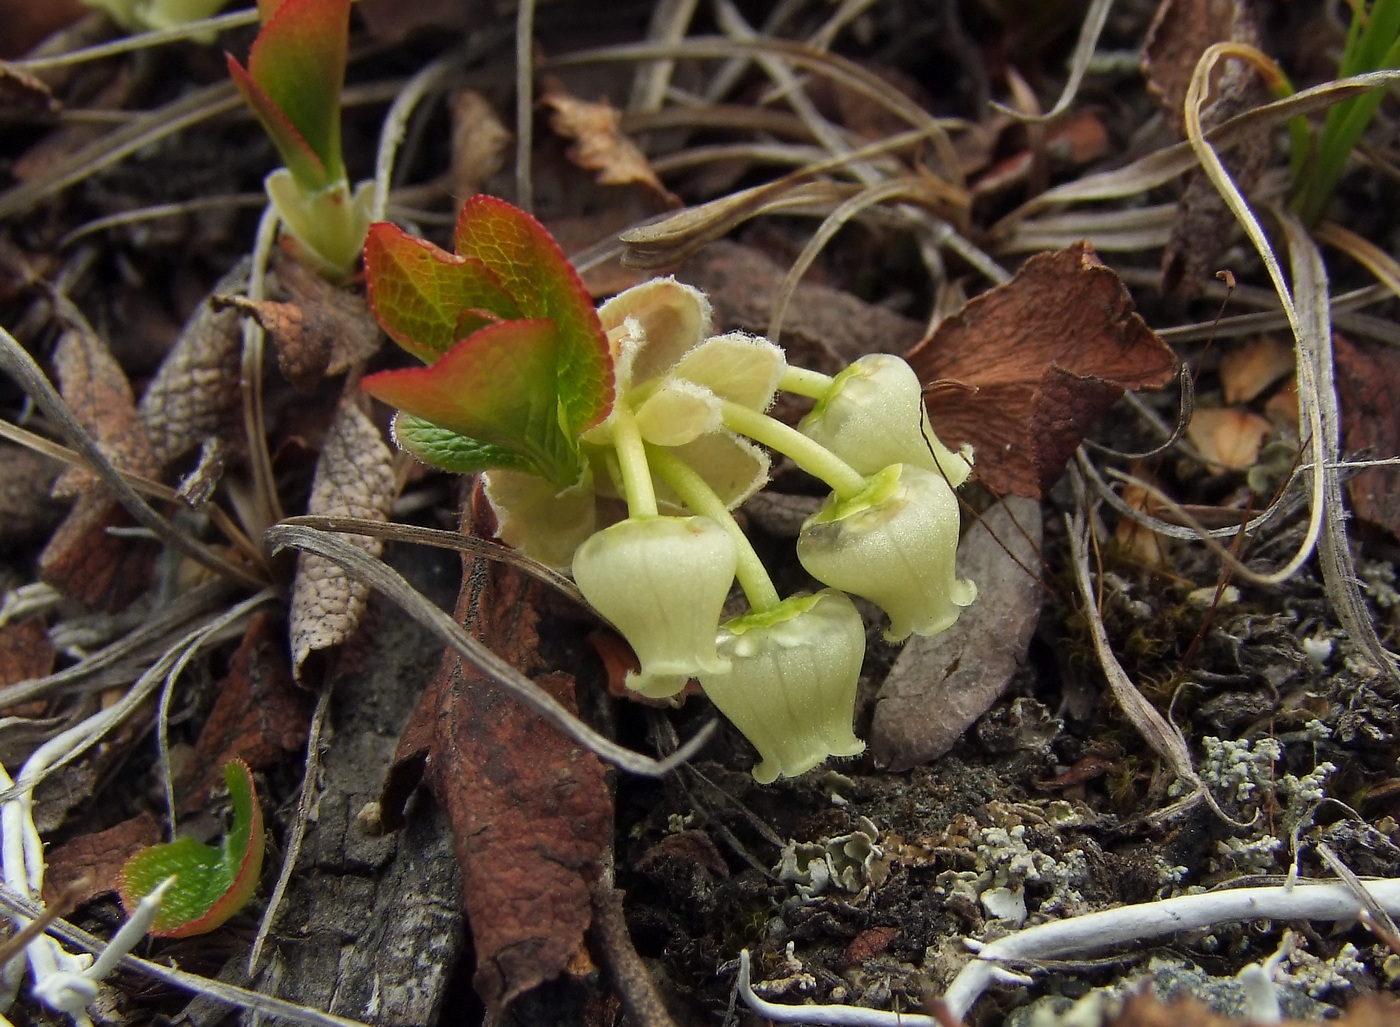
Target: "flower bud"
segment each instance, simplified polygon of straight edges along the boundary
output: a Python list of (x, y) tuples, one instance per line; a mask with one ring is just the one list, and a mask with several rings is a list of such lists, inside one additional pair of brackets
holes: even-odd
[(839, 591), (825, 590), (818, 594), (788, 598), (774, 609), (741, 617), (720, 627), (718, 650), (730, 663), (729, 670), (703, 673), (700, 678), (704, 691), (722, 713), (741, 730), (763, 757), (752, 774), (762, 784), (781, 776), (798, 776), (831, 756), (856, 756), (865, 745), (851, 730), (865, 640), (864, 624), (852, 601)]
[(827, 448), (862, 474), (871, 475), (894, 463), (906, 463), (942, 474), (954, 488), (966, 480), (971, 468), (971, 448), (964, 446), (960, 455), (952, 452), (938, 440), (931, 427), (917, 375), (905, 360), (889, 354), (869, 354), (852, 363), (835, 377), (828, 392), (800, 424), (803, 433)]
[(679, 693), (688, 679), (703, 672), (727, 670), (728, 662), (715, 651), (718, 621), (738, 565), (735, 543), (724, 528), (706, 517), (640, 517), (626, 520), (593, 534), (577, 549), (573, 561), (573, 577), (586, 599), (624, 635), (640, 659), (641, 673), (628, 675), (627, 686), (655, 699)]
[(882, 607), (892, 620), (885, 639), (899, 642), (912, 633), (935, 635), (948, 628), (977, 594), (974, 583), (954, 577), (960, 523), (957, 500), (951, 488), (939, 473), (907, 464), (895, 464), (870, 477), (864, 491), (844, 501), (832, 497), (803, 524), (797, 544), (798, 558), (811, 575), (832, 587), (864, 597)]

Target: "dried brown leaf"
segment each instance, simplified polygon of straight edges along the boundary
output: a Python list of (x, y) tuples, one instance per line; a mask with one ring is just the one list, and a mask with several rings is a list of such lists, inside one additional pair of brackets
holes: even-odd
[[(611, 838), (612, 806), (603, 765), (596, 757), (548, 726), (452, 653), (448, 655), (403, 736), (381, 803), (386, 825), (393, 826), (417, 776), (426, 770), (427, 781), (452, 826), (477, 959), (474, 985), (490, 1011), (498, 1011), (517, 995), (564, 972), (579, 951), (591, 919), (590, 886)], [(559, 671), (541, 673), (536, 605), (542, 587), (513, 567), (465, 557), (463, 584), (455, 617), (570, 708), (575, 703), (573, 679)]]
[(314, 389), (326, 374), (330, 361), (335, 329), (334, 322), (315, 306), (268, 300), (252, 300), (242, 296), (217, 297), (214, 305), (234, 309), (252, 318), (268, 333), (274, 344), (278, 367), (283, 376), (297, 391), (308, 392)]
[(1264, 440), (1273, 432), (1273, 426), (1266, 418), (1243, 409), (1227, 407), (1195, 410), (1187, 430), (1188, 438), (1208, 463), (1227, 470), (1244, 470), (1256, 464)]
[(1229, 404), (1249, 403), (1277, 382), (1293, 372), (1295, 361), (1294, 348), (1272, 335), (1261, 335), (1229, 349), (1222, 355), (1219, 369), (1225, 402)]
[(958, 549), (958, 575), (976, 581), (979, 601), (964, 610), (953, 627), (933, 638), (913, 637), (900, 654), (877, 693), (869, 740), (870, 752), (878, 764), (900, 772), (947, 753), (964, 731), (994, 704), (1026, 657), (1026, 650), (1037, 623), (1044, 591), (1033, 574), (1039, 571), (1042, 518), (1039, 503), (1013, 496), (987, 510), (966, 534)]
[[(1149, 94), (1156, 100), (1169, 126), (1177, 137), (1184, 137), (1183, 106), (1192, 75), (1201, 56), (1210, 45), (1227, 40), (1258, 44), (1259, 36), (1257, 25), (1248, 4), (1242, 0), (1161, 0), (1145, 40), (1140, 59)], [(1217, 72), (1212, 88), (1220, 91), (1222, 73)]]
[(275, 267), (276, 279), (290, 302), (303, 308), (310, 308), (314, 313), (303, 316), (322, 326), (329, 336), (329, 357), (323, 372), (328, 375), (340, 374), (372, 357), (380, 345), (382, 334), (370, 311), (364, 294), (337, 287), (298, 261), (279, 255)]
[[(1336, 378), (1341, 415), (1344, 450), (1349, 453), (1365, 452), (1372, 459), (1400, 458), (1400, 352), (1392, 347), (1351, 341), (1336, 335), (1334, 343)], [(1400, 466), (1378, 466), (1365, 469), (1346, 482), (1354, 515), (1388, 531), (1393, 537), (1400, 538)]]
[(161, 841), (160, 825), (148, 814), (142, 814), (105, 830), (76, 837), (46, 852), (46, 866), (44, 878), (43, 895), (46, 902), (52, 903), (69, 884), (87, 878), (87, 883), (80, 893), (77, 904), (82, 905), (99, 895), (116, 890), (119, 872), (127, 860), (138, 851)]
[(62, 507), (50, 499), (50, 489), (61, 467), (55, 461), (23, 447), (0, 441), (0, 545), (11, 545), (30, 541), (54, 523), (62, 512)]
[(568, 157), (581, 167), (598, 172), (597, 182), (607, 185), (639, 184), (651, 191), (673, 207), (680, 207), (682, 202), (665, 188), (636, 144), (621, 131), (621, 114), (608, 103), (584, 101), (570, 94), (558, 79), (547, 78), (540, 102), (554, 112), (550, 120), (551, 127), (560, 135), (575, 141), (568, 151)]
[[(159, 472), (147, 434), (135, 407), (132, 390), (124, 372), (101, 337), (84, 328), (71, 328), (61, 336), (55, 350), (54, 361), (62, 395), (81, 425), (96, 441), (101, 451), (118, 469), (149, 477), (155, 477)], [(94, 487), (97, 479), (89, 470), (75, 467), (65, 471), (53, 486), (54, 496), (69, 497)]]
[(513, 136), (484, 95), (477, 90), (463, 89), (454, 93), (450, 99), (451, 133), (450, 179), (452, 194), (462, 201), (481, 191), (486, 181), (500, 171), (505, 163)]
[[(162, 363), (138, 406), (157, 462), (163, 469), (213, 436), (229, 437), (237, 425), (241, 408), (240, 361), (242, 338), (240, 318), (234, 310), (215, 310), (207, 303), (201, 304)], [(242, 264), (217, 282), (211, 295), (231, 294), (245, 286), (248, 268)]]
[(416, 31), (430, 28), (461, 33), (490, 19), (493, 7), (481, 0), (362, 0), (359, 12), (371, 34), (388, 44), (397, 44)]
[(176, 784), (179, 806), (185, 813), (205, 807), (213, 793), (224, 786), (223, 768), (230, 759), (240, 759), (255, 771), (266, 769), (304, 747), (310, 726), (310, 710), (304, 692), (296, 688), (291, 676), (286, 652), (279, 638), (280, 618), (262, 611), (252, 618), (223, 678), (216, 687), (216, 699), (200, 732), (190, 759), (182, 769)]
[(931, 420), (939, 438), (949, 445), (972, 443), (978, 477), (995, 492), (1038, 498), (1060, 477), (1067, 460), (1091, 428), (1124, 391), (1161, 387), (1173, 379), (1177, 360), (1171, 349), (1142, 321), (1118, 276), (1102, 263), (1086, 241), (1062, 250), (1031, 257), (1011, 281), (970, 300), (960, 313), (943, 321), (931, 337), (915, 346), (906, 356), (923, 381)]
[[(318, 461), (307, 513), (387, 521), (396, 494), (392, 452), (360, 405), (360, 398), (354, 394), (343, 397)], [(354, 633), (363, 612), (369, 587), (349, 577), (339, 565), (314, 554), (299, 555), (289, 613), (293, 673), (301, 681), (303, 666), (310, 655), (341, 645)], [(347, 538), (373, 556), (382, 552), (383, 540), (353, 535)]]
[(55, 654), (42, 617), (33, 616), (0, 625), (0, 688), (17, 682), (42, 677), (50, 673), (53, 667)]
[(101, 490), (83, 493), (49, 540), (38, 561), (39, 577), (66, 596), (90, 606), (110, 611), (121, 610), (150, 587), (161, 546), (148, 539), (124, 537), (109, 530), (130, 528), (134, 523), (123, 509)]

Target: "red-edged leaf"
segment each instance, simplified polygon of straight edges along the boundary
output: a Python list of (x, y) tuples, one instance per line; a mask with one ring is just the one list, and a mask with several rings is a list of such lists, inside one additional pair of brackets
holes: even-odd
[[(519, 319), (524, 315), (496, 275), (481, 262), (449, 253), (386, 222), (372, 224), (365, 245), (366, 275), (370, 301), (376, 319), (397, 343), (425, 361), (432, 362), (475, 329), (488, 323), (491, 316), (506, 321)], [(466, 319), (465, 314), (483, 312), (474, 324)]]
[(150, 933), (157, 936), (184, 937), (213, 931), (246, 905), (256, 887), (261, 868), (265, 842), (263, 819), (249, 768), (239, 759), (227, 763), (224, 772), (233, 807), (233, 823), (220, 848), (205, 845), (189, 837), (147, 848), (131, 858), (120, 872), (118, 887), (123, 906), (129, 915), (143, 897), (172, 875), (178, 878), (166, 893)]
[(442, 428), (526, 457), (540, 474), (563, 485), (576, 481), (579, 469), (574, 440), (561, 430), (555, 374), (562, 337), (553, 322), (546, 319), (507, 321), (485, 327), (452, 347), (432, 365), (367, 375), (361, 386), (374, 397)]
[(574, 437), (601, 422), (612, 408), (612, 366), (607, 340), (587, 290), (555, 241), (538, 221), (503, 200), (480, 194), (467, 201), (457, 223), (453, 242), (459, 256), (478, 259), (495, 274), (526, 318), (548, 318), (557, 324), (561, 338), (558, 391), (565, 431)]
[(299, 187), (317, 191), (332, 182), (321, 159), (286, 116), (231, 55), (226, 55), (228, 70), (243, 99), (253, 111), (274, 144), (285, 165), (291, 172)]
[(247, 68), (251, 77), (317, 155), (331, 181), (344, 177), (340, 138), (340, 96), (347, 58), (350, 0), (285, 0), (265, 23), (252, 48)]

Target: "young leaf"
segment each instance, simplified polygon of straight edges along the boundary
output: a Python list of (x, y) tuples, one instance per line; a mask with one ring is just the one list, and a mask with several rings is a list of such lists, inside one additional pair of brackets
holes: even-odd
[(575, 439), (561, 430), (556, 374), (562, 335), (550, 319), (506, 321), (489, 325), (453, 346), (432, 365), (383, 372), (365, 377), (361, 386), (374, 397), (441, 428), (521, 456), (535, 472), (563, 486), (576, 482), (580, 469)]
[(558, 395), (564, 431), (574, 438), (601, 422), (612, 408), (613, 394), (611, 358), (606, 338), (587, 290), (555, 241), (538, 221), (503, 200), (480, 194), (466, 201), (456, 226), (454, 242), (459, 257), (476, 258), (495, 274), (526, 318), (549, 318), (559, 327), (560, 342)]
[(453, 473), (475, 473), (487, 470), (507, 469), (522, 471), (532, 476), (533, 466), (529, 460), (511, 451), (457, 433), (410, 414), (400, 411), (393, 421), (394, 438), (399, 446), (422, 462)]
[(140, 900), (170, 875), (177, 875), (176, 883), (168, 890), (150, 933), (157, 936), (183, 937), (210, 932), (225, 922), (247, 903), (257, 885), (263, 857), (265, 838), (263, 820), (249, 767), (239, 759), (228, 762), (223, 770), (233, 806), (233, 823), (221, 846), (217, 848), (186, 837), (142, 850), (125, 864), (119, 876), (118, 888), (124, 909), (130, 914)]
[(331, 183), (324, 163), (287, 117), (231, 55), (225, 55), (230, 75), (244, 100), (252, 110), (273, 142), (286, 167), (292, 174), (299, 188), (317, 192)]
[(478, 310), (501, 320), (519, 320), (523, 314), (498, 277), (480, 261), (451, 254), (424, 240), (409, 235), (390, 223), (381, 222), (372, 225), (365, 244), (366, 275), (370, 301), (375, 317), (394, 341), (426, 362), (431, 362), (490, 319), (481, 315), (470, 323), (464, 316)]
[[(251, 50), (246, 76), (229, 67), (243, 94), (263, 122), (301, 186), (309, 192), (345, 178), (340, 139), (340, 98), (347, 56), (350, 0), (284, 0), (266, 21)], [(289, 149), (296, 150), (294, 141), (286, 136), (289, 126), (321, 164), (321, 176), (304, 178), (289, 158)], [(264, 100), (283, 116), (284, 126), (269, 116)]]

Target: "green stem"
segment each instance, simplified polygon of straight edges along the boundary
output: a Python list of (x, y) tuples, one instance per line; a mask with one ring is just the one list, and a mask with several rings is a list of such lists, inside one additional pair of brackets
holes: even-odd
[(616, 451), (630, 517), (658, 516), (657, 502), (648, 464), (646, 450), (631, 409), (620, 400), (616, 403), (612, 428), (612, 440)]
[(771, 417), (731, 401), (723, 401), (723, 422), (726, 427), (789, 457), (804, 470), (830, 485), (840, 500), (849, 498), (864, 489), (866, 478), (830, 451), (797, 430)]
[(694, 513), (712, 519), (724, 527), (735, 541), (738, 557), (736, 577), (753, 611), (763, 612), (774, 608), (782, 601), (759, 556), (725, 504), (697, 471), (670, 451), (661, 447), (647, 446), (646, 450), (652, 467), (660, 478), (673, 489)]
[(824, 397), (834, 381), (832, 377), (816, 371), (795, 367), (789, 365), (785, 369), (778, 385), (779, 390), (820, 400)]

